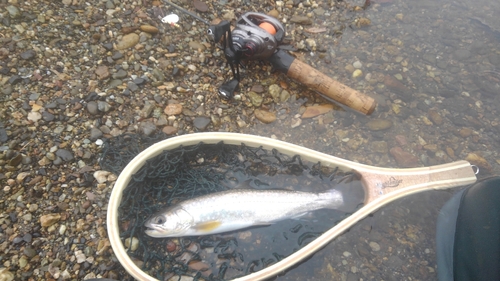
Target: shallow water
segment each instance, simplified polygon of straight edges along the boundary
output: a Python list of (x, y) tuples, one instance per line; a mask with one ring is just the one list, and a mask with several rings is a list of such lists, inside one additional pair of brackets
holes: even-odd
[[(382, 167), (399, 167), (391, 155), (374, 149), (374, 142), (384, 142), (389, 147), (401, 146), (420, 159), (419, 164), (428, 166), (467, 158), (473, 152), (487, 159), (491, 166), (481, 166), (479, 177), (499, 173), (498, 158), (500, 73), (500, 25), (495, 16), (500, 13), (500, 3), (488, 1), (396, 1), (375, 1), (364, 11), (343, 13), (343, 22), (347, 23), (340, 36), (333, 36), (320, 33), (306, 35), (327, 47), (325, 52), (307, 52), (300, 58), (331, 76), (358, 90), (376, 98), (379, 103), (378, 108), (370, 118), (349, 111), (338, 111), (308, 120), (303, 119), (300, 126), (292, 128), (287, 109), (301, 107), (301, 100), (274, 108), (281, 122), (270, 128), (264, 124), (244, 131), (274, 137), (347, 159)], [(458, 188), (447, 191), (431, 191), (411, 196), (390, 204), (364, 220), (305, 262), (276, 280), (437, 280), (435, 249), (435, 222), (440, 208)], [(392, 121), (393, 126), (384, 132), (368, 130), (365, 124), (375, 117)], [(330, 27), (339, 25), (337, 19), (323, 15), (317, 15), (317, 24)], [(383, 77), (388, 75), (394, 77), (405, 86), (404, 90), (389, 88)], [(361, 62), (363, 75), (359, 79), (352, 78), (352, 64), (357, 61)], [(360, 28), (351, 23), (362, 16), (371, 19), (371, 25)], [(464, 130), (472, 130), (472, 135), (461, 134)], [(398, 142), (399, 136), (404, 136), (406, 143)], [(442, 120), (435, 120), (436, 111)]]

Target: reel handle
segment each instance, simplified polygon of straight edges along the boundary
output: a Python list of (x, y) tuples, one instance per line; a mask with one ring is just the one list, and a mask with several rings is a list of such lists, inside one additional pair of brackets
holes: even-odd
[(376, 101), (372, 98), (353, 89), (329, 77), (318, 70), (299, 60), (282, 50), (278, 50), (268, 59), (274, 67), (284, 73), (289, 77), (340, 103), (366, 115), (370, 115), (374, 110), (376, 106)]

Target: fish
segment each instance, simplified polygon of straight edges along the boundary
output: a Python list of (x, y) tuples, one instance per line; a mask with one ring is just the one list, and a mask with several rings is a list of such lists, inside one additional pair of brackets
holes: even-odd
[(274, 189), (267, 190), (247, 189), (231, 189), (225, 191), (217, 192), (185, 200), (164, 209), (155, 214), (145, 222), (145, 233), (150, 236), (158, 238), (171, 237), (198, 236), (223, 233), (255, 226), (271, 225), (275, 222), (291, 218), (298, 218), (312, 211), (325, 208), (330, 209), (337, 209), (343, 207), (344, 201), (342, 193), (336, 189), (332, 189), (322, 192), (309, 192)]

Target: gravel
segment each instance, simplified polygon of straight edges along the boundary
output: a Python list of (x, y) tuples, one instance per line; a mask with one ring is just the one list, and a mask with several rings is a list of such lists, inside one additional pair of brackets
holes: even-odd
[[(495, 23), (500, 7), (477, 3), (472, 8), (464, 1), (452, 5), (432, 2), (372, 0), (372, 5), (363, 10), (363, 1), (193, 1), (176, 1), (180, 6), (196, 11), (206, 20), (233, 19), (248, 10), (276, 14), (288, 29), (285, 43), (295, 56), (331, 77), (375, 98), (379, 104), (372, 116), (363, 116), (337, 106), (325, 106), (329, 101), (282, 74), (275, 73), (267, 62), (247, 62), (235, 100), (226, 101), (219, 98), (217, 88), (231, 76), (222, 52), (209, 41), (203, 24), (168, 7), (160, 1), (0, 0), (0, 215), (0, 280), (81, 280), (98, 277), (126, 280), (131, 279), (115, 258), (105, 228), (107, 201), (117, 176), (101, 169), (97, 163), (103, 139), (127, 133), (150, 135), (158, 130), (173, 135), (205, 131), (232, 131), (267, 136), (301, 145), (342, 158), (380, 167), (403, 167), (426, 166), (466, 159), (479, 166), (481, 177), (499, 173), (500, 38)], [(330, 279), (339, 280), (437, 280), (434, 241), (435, 216), (451, 192), (431, 192), (395, 202), (359, 224), (306, 262), (278, 280)], [(182, 16), (178, 25), (164, 24), (158, 19), (173, 12)], [(303, 114), (317, 108), (328, 108), (314, 117), (302, 118)]]

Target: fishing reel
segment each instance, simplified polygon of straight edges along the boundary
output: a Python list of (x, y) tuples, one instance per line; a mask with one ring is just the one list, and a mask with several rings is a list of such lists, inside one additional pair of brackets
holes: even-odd
[(238, 87), (240, 79), (239, 67), (242, 60), (267, 60), (275, 53), (279, 44), (281, 44), (285, 34), (285, 30), (282, 24), (276, 19), (270, 16), (264, 14), (252, 12), (247, 12), (240, 17), (236, 22), (235, 28), (231, 30), (230, 22), (225, 20), (216, 25), (209, 26), (208, 33), (212, 38), (215, 43), (220, 43), (220, 47), (224, 50), (224, 53), (227, 63), (230, 67), (234, 78), (225, 82), (220, 86), (219, 91), (220, 96), (226, 99), (231, 99), (234, 95), (234, 93)]

